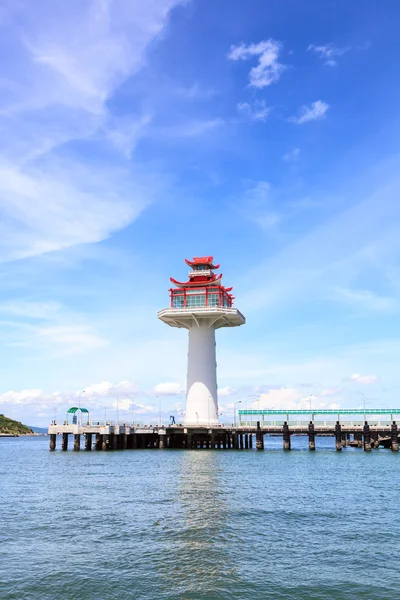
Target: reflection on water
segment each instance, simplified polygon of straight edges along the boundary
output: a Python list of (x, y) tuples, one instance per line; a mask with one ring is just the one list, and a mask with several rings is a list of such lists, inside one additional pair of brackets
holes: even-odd
[(283, 453), (281, 438), (267, 439), (265, 451), (152, 450), (99, 453), (49, 452), (47, 438), (0, 439), (0, 597), (9, 600), (94, 600), (127, 599), (264, 600), (399, 599), (400, 581), (397, 558), (400, 523), (396, 486), (400, 463), (400, 454), (383, 450), (367, 453), (349, 448), (336, 454), (333, 439), (318, 439), (316, 453), (307, 452), (307, 439), (293, 438), (293, 452)]
[[(218, 598), (226, 588), (226, 581), (234, 582), (236, 574), (233, 558), (228, 549), (233, 536), (230, 530), (228, 497), (230, 484), (225, 480), (223, 465), (216, 452), (206, 451), (180, 452), (179, 464), (176, 474), (176, 501), (180, 518), (180, 522), (171, 534), (166, 552), (168, 557), (159, 565), (159, 571), (165, 582), (165, 593), (172, 589), (183, 598)], [(188, 573), (195, 573), (195, 577), (188, 577)]]

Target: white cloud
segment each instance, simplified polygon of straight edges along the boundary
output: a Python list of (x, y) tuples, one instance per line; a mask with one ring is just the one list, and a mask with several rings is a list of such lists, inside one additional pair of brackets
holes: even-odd
[(258, 57), (258, 65), (250, 70), (249, 78), (250, 82), (250, 86), (261, 89), (278, 81), (282, 72), (286, 69), (285, 65), (281, 64), (278, 59), (281, 48), (281, 43), (275, 40), (269, 39), (256, 44), (245, 45), (243, 43), (237, 46), (232, 46), (228, 55), (228, 59), (236, 61), (239, 60), (248, 60), (255, 57)]
[(244, 114), (252, 120), (257, 121), (266, 121), (269, 115), (271, 108), (267, 107), (265, 101), (257, 101), (252, 104), (246, 103), (239, 103), (237, 106), (239, 112)]
[(297, 124), (303, 124), (315, 120), (319, 120), (324, 118), (329, 108), (328, 104), (318, 99), (309, 106), (303, 106), (300, 110), (299, 116), (289, 118), (289, 122), (290, 121)]
[(335, 45), (331, 43), (323, 45), (318, 45), (310, 44), (306, 50), (316, 53), (319, 57), (325, 61), (324, 64), (332, 67), (337, 66), (337, 62), (331, 57), (341, 56), (348, 52), (351, 48), (350, 46), (344, 47), (339, 47)]
[(371, 384), (375, 383), (379, 381), (379, 377), (376, 375), (366, 375), (364, 376), (357, 373), (355, 373), (351, 375), (350, 380), (357, 383), (367, 384)]
[(85, 398), (91, 398), (113, 396), (119, 396), (130, 395), (138, 393), (139, 391), (137, 384), (124, 380), (115, 384), (105, 381), (85, 387), (81, 392), (75, 393), (79, 396), (79, 393), (84, 394)]
[(253, 401), (252, 406), (253, 409), (286, 409), (290, 410), (295, 409), (308, 409), (310, 405), (309, 401), (309, 397), (303, 398), (299, 391), (293, 388), (281, 388), (277, 389), (270, 389), (268, 392), (260, 394), (257, 400)]
[(15, 391), (8, 391), (0, 394), (0, 404), (15, 405), (21, 405), (25, 406), (34, 405), (42, 408), (48, 405), (57, 405), (63, 402), (63, 395), (59, 392), (47, 393), (40, 389), (25, 389), (27, 390)]
[(221, 397), (226, 397), (231, 395), (236, 392), (236, 389), (228, 386), (222, 388), (218, 388), (218, 396)]
[(157, 384), (154, 389), (154, 393), (157, 395), (178, 395), (182, 393), (183, 392), (182, 388), (180, 384), (176, 382), (163, 382), (158, 384)]
[(282, 158), (284, 162), (292, 163), (297, 162), (299, 158), (300, 153), (300, 149), (298, 148), (293, 148), (293, 149), (284, 154)]

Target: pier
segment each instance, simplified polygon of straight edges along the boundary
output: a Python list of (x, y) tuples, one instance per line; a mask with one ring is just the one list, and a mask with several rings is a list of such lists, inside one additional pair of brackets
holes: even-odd
[[(393, 418), (400, 413), (400, 409), (375, 409), (357, 410), (290, 410), (284, 412), (276, 410), (239, 410), (239, 421), (237, 425), (227, 426), (222, 424), (215, 427), (198, 427), (175, 424), (167, 426), (155, 425), (121, 424), (117, 422), (100, 422), (88, 421), (84, 424), (78, 421), (60, 424), (53, 422), (48, 429), (50, 440), (50, 450), (56, 450), (58, 436), (61, 441), (61, 449), (66, 451), (70, 448), (76, 451), (81, 450), (81, 439), (84, 439), (84, 449), (100, 451), (145, 449), (202, 449), (265, 450), (265, 435), (282, 436), (282, 450), (290, 452), (292, 436), (304, 435), (308, 437), (308, 445), (310, 452), (318, 449), (317, 436), (330, 436), (334, 439), (333, 446), (338, 452), (347, 447), (363, 448), (367, 452), (383, 447), (397, 452), (399, 447), (399, 435), (397, 422)], [(297, 420), (299, 416), (308, 416), (306, 420)], [(330, 420), (320, 419), (329, 416)]]

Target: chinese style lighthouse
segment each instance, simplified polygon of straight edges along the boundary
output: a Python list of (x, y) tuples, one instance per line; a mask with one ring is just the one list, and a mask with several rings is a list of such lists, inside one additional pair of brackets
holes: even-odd
[(220, 267), (213, 264), (213, 256), (195, 258), (191, 261), (185, 259), (186, 264), (191, 268), (188, 282), (182, 283), (170, 278), (176, 287), (170, 290), (170, 307), (159, 311), (158, 318), (168, 325), (189, 330), (189, 339), (185, 425), (190, 426), (212, 427), (218, 425), (218, 411), (215, 330), (222, 327), (235, 327), (245, 323), (245, 318), (233, 304), (232, 288), (225, 288), (221, 282), (222, 274), (217, 275), (213, 272)]

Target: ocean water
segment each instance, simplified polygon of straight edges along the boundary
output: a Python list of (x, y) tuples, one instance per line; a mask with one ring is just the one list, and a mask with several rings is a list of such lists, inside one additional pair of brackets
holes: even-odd
[(223, 450), (143, 450), (108, 452), (48, 452), (48, 438), (0, 438), (0, 598), (23, 600), (193, 599), (200, 600), (244, 599), (309, 600), (340, 599), (398, 600), (400, 596), (400, 542), (399, 489), (400, 455), (383, 449), (369, 453), (348, 448), (341, 453), (335, 452), (333, 438), (317, 438), (318, 449), (314, 454), (306, 450), (306, 438), (293, 438), (293, 451), (283, 453), (280, 438), (268, 438), (264, 452)]

